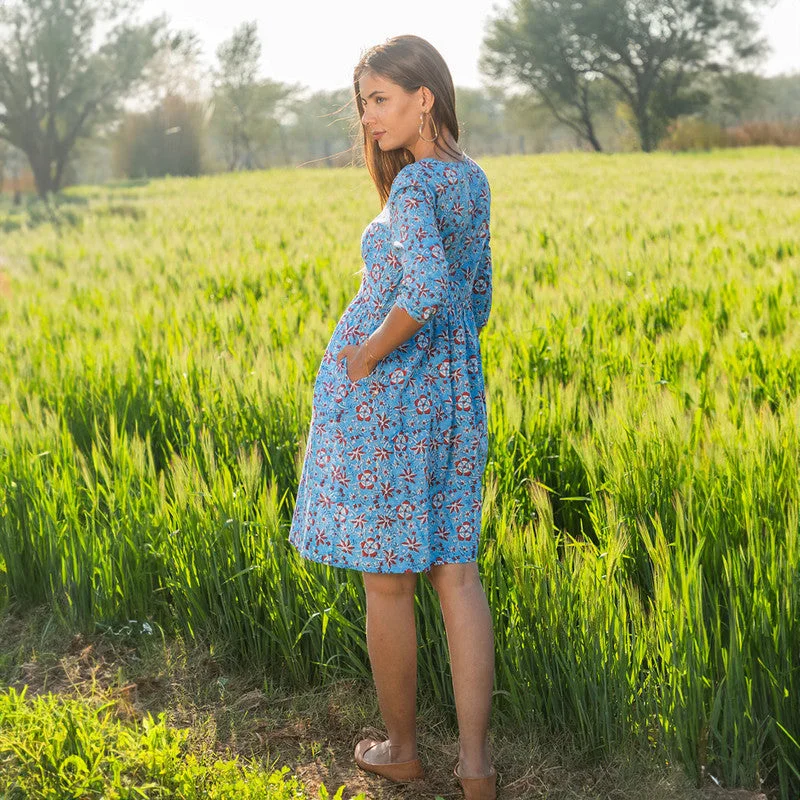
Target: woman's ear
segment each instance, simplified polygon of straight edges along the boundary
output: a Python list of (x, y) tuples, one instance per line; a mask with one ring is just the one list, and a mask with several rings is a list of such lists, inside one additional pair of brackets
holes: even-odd
[(426, 113), (430, 112), (434, 104), (435, 98), (432, 92), (426, 87), (422, 85), (421, 90), (423, 98), (422, 108), (421, 110)]

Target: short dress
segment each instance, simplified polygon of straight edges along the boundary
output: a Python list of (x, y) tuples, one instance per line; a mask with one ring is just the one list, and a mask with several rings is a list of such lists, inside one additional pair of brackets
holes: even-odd
[[(402, 167), (393, 181), (385, 207), (365, 229), (360, 243), (363, 262), (361, 285), (335, 327), (315, 377), (310, 426), (288, 540), (302, 556), (315, 562), (373, 573), (427, 572), (435, 564), (476, 561), (482, 517), (481, 486), (488, 453), (485, 385), (478, 333), (488, 321), (492, 297), (492, 266), (490, 244), (490, 187), (483, 169), (467, 155), (463, 161), (451, 162), (425, 157)], [(336, 356), (346, 344), (359, 344), (381, 325), (394, 303), (423, 325), (418, 332), (379, 361), (370, 374), (354, 382), (347, 375), (346, 357), (337, 362)]]

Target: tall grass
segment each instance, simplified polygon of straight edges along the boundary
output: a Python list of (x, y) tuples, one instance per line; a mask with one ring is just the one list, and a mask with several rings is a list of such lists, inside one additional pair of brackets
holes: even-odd
[[(569, 731), (588, 752), (603, 755), (630, 741), (680, 763), (699, 781), (706, 772), (725, 785), (770, 789), (787, 800), (800, 792), (800, 568), (798, 552), (800, 351), (797, 346), (800, 261), (800, 152), (765, 149), (676, 158), (666, 155), (499, 157), (484, 163), (493, 186), (494, 309), (482, 341), (491, 430), (479, 564), (495, 618), (497, 719)], [(358, 573), (304, 562), (286, 540), (308, 430), (311, 382), (331, 329), (358, 286), (359, 235), (378, 207), (365, 172), (343, 169), (324, 172), (284, 171), (80, 190), (70, 223), (10, 233), (0, 247), (12, 290), (0, 310), (5, 356), (0, 367), (0, 548), (5, 596), (20, 605), (47, 602), (79, 629), (136, 618), (190, 633), (212, 633), (233, 661), (269, 667), (276, 680), (296, 685), (371, 674), (364, 640), (364, 589)], [(455, 715), (444, 629), (435, 594), (421, 578), (417, 597), (420, 688)]]

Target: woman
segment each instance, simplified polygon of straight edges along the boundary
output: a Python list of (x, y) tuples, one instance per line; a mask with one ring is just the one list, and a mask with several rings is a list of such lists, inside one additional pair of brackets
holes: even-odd
[(364, 265), (361, 286), (335, 328), (315, 379), (310, 430), (289, 541), (309, 560), (362, 571), (367, 601), (366, 637), (381, 713), (389, 735), (385, 741), (361, 740), (354, 756), (359, 767), (400, 782), (425, 777), (415, 747), (416, 641), (414, 598), (417, 572), (426, 574), (440, 599), (448, 640), (459, 728), (459, 758), (453, 770), (468, 800), (495, 799), (495, 772), (489, 755), (488, 730), (494, 669), (493, 623), (476, 564), (481, 518), (481, 482), (488, 451), (484, 382), (478, 334), (487, 322), (491, 305), (490, 188), (483, 170), (459, 148), (453, 81), (442, 56), (423, 38), (399, 35), (365, 52), (354, 71), (354, 91), (363, 131), (366, 164), (384, 208), (365, 230), (360, 244)]

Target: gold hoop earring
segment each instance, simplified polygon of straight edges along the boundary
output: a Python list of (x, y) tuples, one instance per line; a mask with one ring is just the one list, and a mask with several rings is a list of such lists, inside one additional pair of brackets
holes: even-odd
[(434, 131), (434, 135), (432, 139), (427, 139), (423, 136), (424, 118), (424, 114), (420, 114), (419, 136), (423, 141), (430, 142), (434, 142), (438, 137), (439, 133), (436, 124), (435, 120), (429, 112), (424, 112), (429, 114)]

